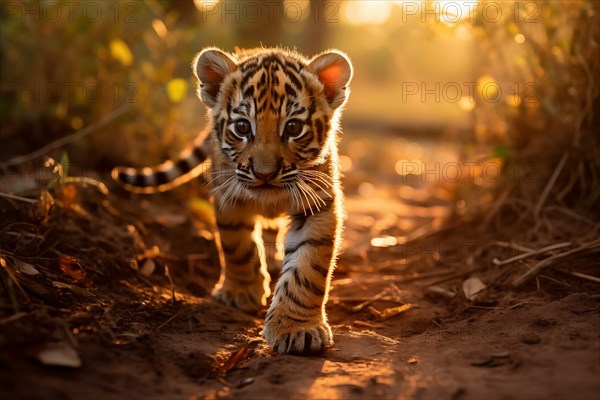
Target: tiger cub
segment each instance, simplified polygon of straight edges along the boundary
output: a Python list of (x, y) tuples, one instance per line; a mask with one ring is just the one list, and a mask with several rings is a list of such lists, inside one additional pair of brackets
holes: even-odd
[(319, 352), (333, 343), (331, 329), (327, 322), (325, 307), (330, 282), (340, 244), (343, 219), (343, 198), (338, 175), (338, 130), (341, 110), (349, 95), (348, 85), (354, 71), (347, 56), (335, 50), (322, 53), (309, 60), (296, 52), (279, 49), (260, 49), (228, 54), (216, 48), (206, 48), (195, 57), (192, 67), (199, 82), (198, 97), (209, 107), (210, 131), (207, 141), (196, 144), (176, 162), (168, 161), (158, 167), (141, 169), (115, 168), (112, 176), (130, 191), (145, 193), (167, 190), (206, 171), (206, 161), (211, 160), (210, 183), (216, 207), (216, 218), (224, 261), (220, 279), (212, 293), (218, 300), (248, 312), (254, 312), (266, 305), (271, 289), (261, 228), (271, 219), (283, 217), (288, 222), (284, 248), (283, 267), (266, 317), (262, 334), (267, 343), (279, 353), (306, 354)]

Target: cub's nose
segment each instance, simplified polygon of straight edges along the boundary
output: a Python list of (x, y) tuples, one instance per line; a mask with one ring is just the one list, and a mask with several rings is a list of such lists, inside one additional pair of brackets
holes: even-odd
[(281, 167), (282, 159), (277, 161), (266, 156), (260, 157), (262, 155), (259, 154), (256, 159), (250, 158), (249, 160), (251, 169), (255, 176), (262, 181), (267, 182), (277, 176)]
[(277, 176), (278, 171), (274, 171), (265, 173), (260, 173), (255, 171), (254, 173), (256, 177), (265, 182), (267, 182)]

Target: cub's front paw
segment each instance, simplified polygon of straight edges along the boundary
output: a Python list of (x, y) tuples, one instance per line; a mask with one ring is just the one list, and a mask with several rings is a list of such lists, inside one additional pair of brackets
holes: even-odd
[(261, 282), (244, 286), (236, 283), (226, 281), (224, 284), (214, 289), (212, 294), (215, 298), (224, 303), (242, 310), (243, 311), (250, 313), (256, 312), (266, 305), (269, 294), (268, 289), (265, 289), (265, 285)]
[(306, 355), (319, 353), (323, 352), (325, 348), (333, 344), (332, 332), (330, 326), (323, 320), (313, 323), (299, 323), (281, 316), (280, 318), (267, 321), (264, 326), (262, 335), (271, 348), (281, 354), (289, 354)]

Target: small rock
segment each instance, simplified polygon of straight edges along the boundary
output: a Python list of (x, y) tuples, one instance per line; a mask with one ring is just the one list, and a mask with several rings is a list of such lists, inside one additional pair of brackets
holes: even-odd
[(249, 377), (241, 380), (237, 383), (236, 388), (241, 388), (250, 384), (254, 382), (254, 378)]
[(539, 336), (532, 334), (527, 334), (525, 335), (524, 335), (520, 338), (523, 343), (532, 345), (540, 343), (541, 340)]

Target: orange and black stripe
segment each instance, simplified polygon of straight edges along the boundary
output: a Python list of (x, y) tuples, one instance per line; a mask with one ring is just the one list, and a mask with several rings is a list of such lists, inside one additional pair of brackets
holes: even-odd
[(129, 191), (137, 193), (153, 193), (166, 191), (189, 181), (197, 177), (203, 173), (206, 167), (206, 163), (208, 156), (200, 143), (192, 148), (183, 153), (177, 161), (167, 161), (162, 164), (155, 167), (140, 168), (120, 167), (113, 169), (112, 174), (113, 179), (120, 183)]

